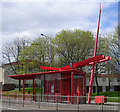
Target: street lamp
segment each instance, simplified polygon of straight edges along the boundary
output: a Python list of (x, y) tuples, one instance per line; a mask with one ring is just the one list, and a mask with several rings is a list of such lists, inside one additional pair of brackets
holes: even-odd
[(50, 40), (50, 68), (51, 66), (51, 37), (49, 37), (41, 33), (41, 36), (48, 37)]

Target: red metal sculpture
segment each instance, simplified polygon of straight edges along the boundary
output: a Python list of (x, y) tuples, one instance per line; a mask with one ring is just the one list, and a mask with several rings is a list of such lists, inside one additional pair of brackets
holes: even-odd
[[(92, 65), (92, 69), (90, 82), (88, 98), (88, 103), (90, 103), (91, 99), (90, 99), (92, 91), (93, 78), (94, 74), (94, 68), (96, 63), (104, 62), (109, 60), (112, 58), (108, 56), (100, 55), (96, 56), (97, 46), (98, 37), (99, 31), (100, 20), (101, 10), (101, 4), (100, 7), (99, 18), (98, 25), (96, 38), (94, 52), (94, 57), (88, 59), (75, 63), (72, 64), (72, 66), (69, 65), (59, 68), (52, 67), (40, 66), (41, 69), (47, 70), (47, 72), (34, 73), (28, 74), (14, 75), (10, 75), (9, 77), (20, 80), (23, 80), (23, 94), (25, 94), (24, 89), (24, 80), (33, 80), (33, 95), (35, 95), (35, 79), (38, 78), (41, 80), (41, 91), (42, 89), (42, 82), (44, 82), (44, 93), (49, 94), (57, 94), (55, 93), (62, 95), (66, 95), (71, 96), (76, 95), (80, 94), (78, 95), (86, 96), (86, 73), (85, 73), (81, 71), (80, 72), (80, 68), (88, 65)], [(42, 90), (41, 92), (41, 101), (42, 99)], [(82, 76), (82, 80), (81, 78)], [(58, 75), (59, 74), (61, 75)], [(81, 88), (83, 89), (80, 89)]]

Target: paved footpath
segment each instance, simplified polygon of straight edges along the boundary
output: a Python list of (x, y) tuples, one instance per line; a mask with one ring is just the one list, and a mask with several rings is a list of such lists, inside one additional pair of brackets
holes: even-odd
[[(10, 106), (7, 104), (2, 104), (2, 109), (1, 107), (2, 111), (3, 112), (78, 112), (78, 110), (69, 110), (69, 108), (60, 110), (56, 110), (56, 108), (50, 108), (46, 107), (48, 108), (43, 107), (39, 108), (27, 106), (23, 107), (20, 105), (21, 106), (17, 105), (10, 105)], [(79, 112), (103, 112), (100, 110), (79, 110)], [(114, 110), (114, 111), (107, 110), (105, 111), (104, 109), (104, 112), (119, 112), (117, 111)]]
[[(41, 103), (40, 106), (40, 108), (38, 108), (38, 101), (37, 103), (35, 102), (32, 103), (28, 102), (24, 103), (27, 104), (23, 106), (25, 107), (23, 107), (22, 103), (19, 103), (19, 104), (16, 102), (12, 103), (14, 102), (11, 102), (10, 106), (9, 103), (4, 103), (6, 102), (0, 104), (3, 104), (1, 105), (0, 106), (0, 110), (1, 108), (2, 112), (78, 112), (78, 105), (68, 104), (70, 105), (64, 104), (58, 104), (58, 109), (56, 104), (45, 103)], [(80, 104), (79, 107), (79, 112), (102, 112), (102, 111), (101, 108), (102, 105), (92, 105)], [(117, 108), (109, 105), (105, 105), (104, 108), (105, 109), (103, 112), (119, 112), (117, 111), (115, 110), (117, 109), (113, 110), (112, 111), (113, 108)], [(108, 109), (110, 109), (111, 108), (111, 110), (107, 110)]]

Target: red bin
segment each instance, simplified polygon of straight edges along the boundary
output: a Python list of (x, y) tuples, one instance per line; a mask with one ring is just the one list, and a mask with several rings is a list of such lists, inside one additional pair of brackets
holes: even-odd
[(95, 103), (106, 103), (107, 101), (107, 100), (106, 96), (95, 96)]

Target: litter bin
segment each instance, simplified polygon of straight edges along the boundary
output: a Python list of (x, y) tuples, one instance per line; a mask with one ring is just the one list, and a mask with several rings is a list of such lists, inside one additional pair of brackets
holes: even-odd
[(98, 102), (99, 104), (102, 103), (103, 103), (103, 104), (107, 102), (107, 97), (105, 96), (95, 96), (95, 101), (96, 105)]

